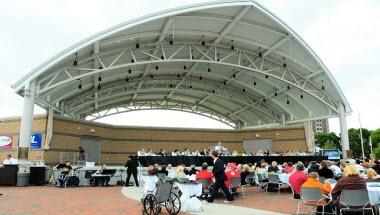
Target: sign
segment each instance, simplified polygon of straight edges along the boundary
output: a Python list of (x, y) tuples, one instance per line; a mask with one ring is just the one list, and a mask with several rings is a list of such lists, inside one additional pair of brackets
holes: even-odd
[(0, 135), (0, 150), (11, 149), (12, 147), (12, 136), (8, 135)]
[(38, 133), (33, 133), (31, 136), (31, 140), (30, 147), (32, 150), (35, 149), (40, 149), (42, 144), (42, 132), (36, 132)]

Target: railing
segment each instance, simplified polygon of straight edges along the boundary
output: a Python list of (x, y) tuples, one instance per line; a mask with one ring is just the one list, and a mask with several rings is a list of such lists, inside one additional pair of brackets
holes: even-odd
[(61, 152), (60, 155), (60, 163), (62, 163), (66, 161), (68, 161), (73, 165), (84, 166), (86, 161), (87, 161), (88, 155), (88, 153), (84, 153), (82, 154), (78, 152)]

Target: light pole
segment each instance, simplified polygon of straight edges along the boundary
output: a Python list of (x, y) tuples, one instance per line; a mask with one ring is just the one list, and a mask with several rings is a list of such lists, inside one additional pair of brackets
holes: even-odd
[(362, 158), (364, 161), (365, 157), (364, 150), (363, 138), (362, 133), (362, 129), (360, 117), (360, 113), (358, 113), (359, 121), (360, 130), (359, 128), (360, 134), (361, 145), (362, 151)]

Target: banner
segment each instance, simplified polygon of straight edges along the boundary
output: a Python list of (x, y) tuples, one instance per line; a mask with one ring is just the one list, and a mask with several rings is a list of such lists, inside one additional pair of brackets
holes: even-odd
[(0, 150), (11, 149), (12, 147), (12, 136), (8, 135), (0, 135)]
[(30, 149), (34, 150), (39, 149), (41, 149), (42, 141), (42, 132), (36, 132), (31, 135), (31, 138)]

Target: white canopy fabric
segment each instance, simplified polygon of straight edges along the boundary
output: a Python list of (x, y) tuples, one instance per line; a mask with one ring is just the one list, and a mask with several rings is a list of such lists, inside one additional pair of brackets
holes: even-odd
[(186, 6), (156, 13), (123, 23), (92, 36), (66, 49), (36, 68), (12, 86), (18, 95), (23, 95), (25, 91), (33, 83), (36, 87), (35, 103), (44, 108), (53, 108), (55, 112), (76, 118), (92, 120), (119, 113), (139, 110), (154, 109), (176, 110), (194, 113), (213, 118), (236, 128), (285, 124), (338, 116), (340, 105), (344, 107), (344, 113), (350, 113), (351, 109), (341, 90), (331, 74), (311, 48), (287, 25), (266, 9), (254, 1), (243, 0), (237, 1), (226, 0)]

